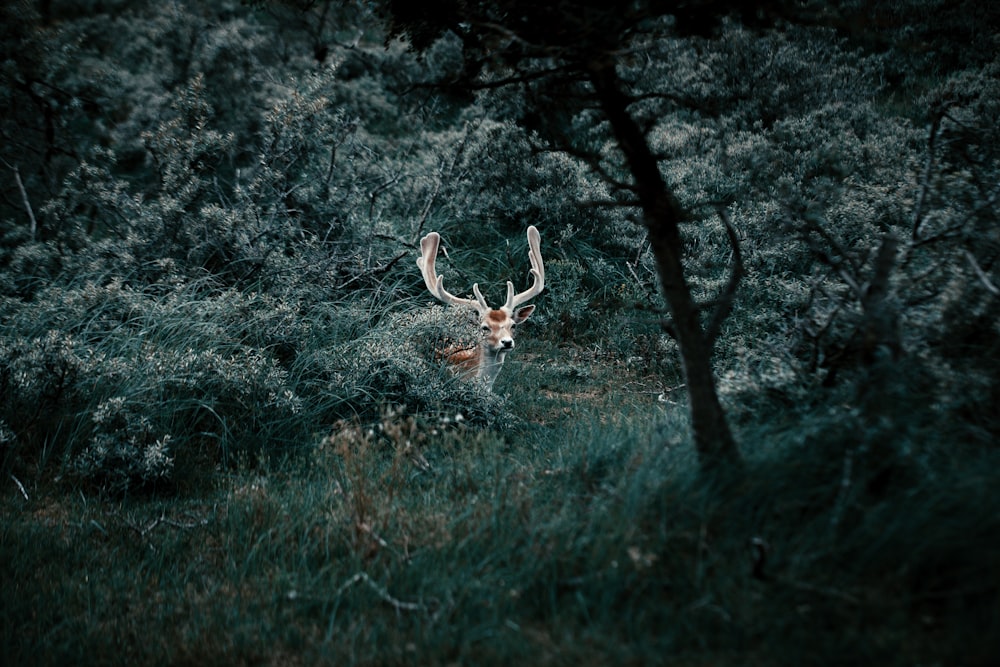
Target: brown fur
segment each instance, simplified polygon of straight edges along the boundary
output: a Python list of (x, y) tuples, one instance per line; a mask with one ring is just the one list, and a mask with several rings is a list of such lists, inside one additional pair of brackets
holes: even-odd
[(479, 345), (471, 346), (465, 346), (451, 345), (441, 350), (438, 355), (439, 359), (446, 361), (448, 364), (458, 369), (461, 374), (474, 374), (478, 371), (480, 364), (481, 349)]

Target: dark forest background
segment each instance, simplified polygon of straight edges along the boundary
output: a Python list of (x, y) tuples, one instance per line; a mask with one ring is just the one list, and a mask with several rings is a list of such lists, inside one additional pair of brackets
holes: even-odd
[[(1000, 424), (1000, 9), (981, 1), (786, 2), (521, 2), (22, 0), (0, 8), (0, 459), (3, 654), (26, 664), (403, 664), (992, 664), (1000, 650), (1000, 505), (995, 504)], [(527, 285), (526, 227), (540, 229), (547, 286), (492, 392), (448, 373), (434, 357), (437, 341), (467, 334), (467, 321), (428, 295), (415, 263), (421, 235), (441, 232), (448, 288), (465, 295), (476, 281), (495, 303), (506, 280)]]

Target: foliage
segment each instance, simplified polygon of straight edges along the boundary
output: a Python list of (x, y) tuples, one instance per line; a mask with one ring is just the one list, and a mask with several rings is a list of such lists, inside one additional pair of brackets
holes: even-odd
[[(997, 218), (1000, 70), (989, 58), (994, 12), (972, 3), (854, 3), (768, 28), (738, 17), (651, 18), (626, 34), (616, 72), (669, 188), (683, 204), (684, 271), (704, 324), (727, 284), (736, 257), (720, 209), (736, 231), (745, 274), (712, 353), (720, 394), (747, 466), (739, 478), (700, 476), (683, 409), (687, 391), (654, 257), (610, 126), (550, 59), (531, 62), (554, 77), (502, 83), (495, 68), (478, 91), (437, 84), (470, 79), (464, 56), (478, 48), (517, 48), (516, 42), (472, 44), (460, 29), (428, 43), (419, 56), (361, 2), (63, 2), (56, 0), (0, 8), (0, 174), (0, 557), (5, 573), (0, 637), (7, 660), (45, 664), (209, 662), (462, 663), (784, 663), (989, 664), (997, 653), (996, 484), (1000, 358), (1000, 223)], [(492, 392), (449, 372), (436, 357), (443, 343), (476, 340), (463, 314), (432, 301), (415, 266), (419, 237), (436, 229), (444, 241), (439, 270), (457, 294), (479, 285), (493, 303), (507, 280), (525, 286), (527, 225), (540, 229), (548, 283)]]
[[(413, 322), (412, 314), (383, 320), (376, 311), (396, 286), (420, 289), (406, 256), (418, 236), (432, 226), (443, 231), (455, 260), (451, 269), (464, 283), (518, 280), (519, 240), (504, 257), (491, 251), (529, 222), (543, 226), (552, 277), (548, 303), (535, 320), (550, 339), (598, 345), (628, 357), (668, 358), (674, 343), (656, 333), (659, 304), (653, 260), (625, 209), (604, 205), (620, 196), (606, 177), (617, 160), (598, 117), (584, 109), (566, 117), (575, 145), (596, 151), (597, 163), (551, 148), (541, 137), (556, 130), (533, 119), (503, 87), (462, 108), (447, 98), (398, 94), (409, 76), (433, 76), (457, 65), (454, 43), (444, 39), (418, 63), (401, 49), (342, 49), (281, 87), (264, 71), (276, 65), (267, 25), (236, 11), (218, 25), (154, 10), (135, 26), (144, 36), (122, 50), (101, 40), (99, 16), (61, 23), (58, 32), (28, 31), (30, 39), (57, 42), (72, 34), (81, 59), (112, 74), (86, 84), (127, 105), (108, 142), (94, 124), (58, 135), (77, 142), (57, 194), (45, 200), (30, 178), (24, 180), (40, 224), (35, 237), (26, 237), (20, 213), (9, 220), (1, 279), (9, 300), (9, 374), (10, 426), (32, 452), (55, 430), (72, 439), (91, 426), (64, 427), (66, 416), (93, 412), (112, 395), (95, 396), (73, 388), (78, 373), (92, 383), (107, 358), (134, 366), (144, 355), (105, 356), (91, 340), (80, 340), (73, 319), (88, 320), (95, 291), (123, 289), (144, 310), (176, 295), (210, 294), (208, 314), (230, 306), (264, 328), (322, 310), (325, 330), (354, 363), (345, 369), (301, 323), (252, 341), (234, 330), (229, 363), (201, 351), (206, 378), (227, 376), (226, 363), (260, 370), (248, 392), (241, 381), (204, 382), (195, 402), (240, 406), (252, 396), (300, 396), (291, 385), (342, 381), (352, 388), (330, 402), (367, 415), (407, 394), (423, 411), (443, 397), (419, 380), (436, 374), (393, 343)], [(967, 381), (972, 391), (956, 388), (948, 396), (988, 396), (993, 371), (971, 355), (933, 342), (966, 340), (995, 309), (990, 242), (996, 223), (990, 218), (994, 161), (991, 67), (957, 73), (916, 102), (929, 110), (930, 136), (911, 121), (882, 114), (878, 80), (891, 58), (859, 55), (830, 31), (793, 27), (760, 35), (726, 22), (718, 36), (637, 41), (637, 53), (622, 69), (666, 176), (691, 216), (684, 243), (695, 296), (710, 303), (721, 288), (730, 248), (713, 217), (716, 206), (727, 204), (738, 229), (748, 268), (738, 303), (716, 351), (723, 392), (737, 413), (763, 390), (801, 399), (814, 386), (866, 380), (859, 341), (868, 319), (860, 292), (885, 233), (910, 237), (895, 268), (892, 308), (900, 319), (900, 344), (921, 390)], [(122, 65), (162, 34), (189, 34), (194, 50), (187, 63), (170, 63), (190, 75), (145, 80)], [(233, 88), (202, 73), (235, 67), (252, 80), (250, 97), (238, 103)], [(34, 75), (70, 90), (75, 71), (60, 60), (42, 59)], [(171, 359), (184, 359), (183, 349), (218, 349), (219, 340), (209, 336), (175, 341)], [(76, 303), (47, 328), (45, 310)], [(37, 23), (45, 18), (12, 10), (17, 20)], [(244, 290), (253, 290), (252, 307), (235, 303)], [(29, 76), (12, 72), (15, 96)], [(127, 106), (130, 100), (155, 96), (157, 103)], [(19, 406), (46, 406), (44, 419)], [(223, 433), (235, 433), (229, 416), (220, 417)], [(36, 452), (27, 458), (48, 461), (51, 451)], [(509, 111), (519, 122), (492, 119)], [(359, 326), (326, 326), (338, 318)], [(677, 372), (662, 367), (669, 385)]]
[(117, 493), (124, 491), (133, 483), (151, 484), (169, 477), (173, 466), (173, 460), (169, 453), (170, 434), (165, 434), (158, 437), (148, 419), (133, 406), (128, 405), (125, 397), (114, 397), (98, 405), (92, 416), (95, 432), (90, 443), (74, 461), (75, 472), (85, 479), (91, 479), (102, 487)]

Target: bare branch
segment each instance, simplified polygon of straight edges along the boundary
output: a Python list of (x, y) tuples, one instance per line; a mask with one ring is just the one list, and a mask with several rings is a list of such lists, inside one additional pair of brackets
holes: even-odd
[(19, 173), (19, 169), (17, 165), (12, 166), (14, 174), (15, 180), (22, 198), (22, 202), (28, 215), (30, 223), (30, 240), (34, 242), (37, 232), (37, 222), (25, 188)]
[(427, 605), (420, 603), (403, 601), (390, 595), (387, 590), (375, 583), (367, 573), (363, 572), (359, 572), (351, 577), (343, 584), (338, 589), (335, 596), (339, 598), (350, 587), (360, 582), (364, 583), (382, 599), (396, 609), (402, 611), (425, 611), (428, 609)]
[(18, 479), (17, 477), (12, 474), (10, 474), (11, 479), (14, 481), (25, 500), (30, 500), (30, 499), (23, 485)]
[[(803, 239), (820, 260), (835, 270), (856, 295), (859, 299), (863, 297), (864, 289), (860, 281), (861, 271), (860, 267), (838, 241), (815, 220), (811, 219), (803, 219), (797, 230), (802, 234)], [(823, 247), (810, 237), (811, 233), (819, 237), (827, 246)], [(837, 256), (832, 255), (826, 248), (832, 248)]]
[(979, 265), (974, 255), (968, 249), (963, 249), (963, 252), (967, 260), (974, 271), (987, 290), (988, 291), (995, 296), (1000, 296), (1000, 289), (993, 283), (985, 272)]
[(485, 81), (479, 79), (468, 81), (434, 82), (423, 82), (415, 83), (403, 91), (408, 92), (420, 89), (431, 89), (436, 90), (447, 89), (456, 84), (465, 89), (474, 91), (495, 89), (516, 84), (524, 84), (571, 71), (571, 67), (567, 66), (540, 70), (533, 72)]
[(372, 220), (374, 213), (374, 209), (378, 195), (382, 192), (388, 189), (400, 181), (402, 177), (402, 173), (396, 173), (376, 186), (368, 195), (370, 200), (369, 213), (369, 219)]
[(600, 162), (600, 155), (574, 147), (566, 136), (560, 133), (557, 137), (559, 146), (536, 146), (536, 150), (543, 152), (563, 153), (582, 161), (603, 180), (614, 188), (630, 192), (637, 192), (637, 185), (616, 179)]

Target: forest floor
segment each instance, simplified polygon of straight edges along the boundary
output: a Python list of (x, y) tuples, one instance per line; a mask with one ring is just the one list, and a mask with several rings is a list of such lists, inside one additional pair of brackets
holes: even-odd
[[(996, 627), (996, 605), (979, 597), (992, 591), (960, 590), (983, 574), (984, 561), (973, 559), (934, 574), (937, 596), (918, 599), (905, 588), (921, 562), (892, 559), (913, 544), (906, 527), (882, 531), (881, 555), (859, 549), (855, 533), (828, 536), (838, 500), (839, 476), (826, 471), (796, 472), (819, 479), (818, 488), (806, 489), (776, 474), (769, 486), (752, 482), (714, 486), (700, 477), (686, 431), (685, 411), (643, 361), (555, 348), (517, 351), (496, 390), (510, 393), (517, 422), (502, 430), (476, 430), (446, 417), (410, 420), (388, 412), (380, 424), (343, 425), (298, 459), (217, 471), (197, 490), (165, 497), (98, 498), (54, 482), (23, 488), (13, 476), (2, 485), (0, 559), (4, 573), (1, 641), (9, 664), (149, 665), (166, 664), (692, 664), (936, 664), (934, 656), (956, 657), (957, 642), (968, 642), (963, 664), (987, 664), (995, 643), (980, 634)], [(854, 565), (837, 560), (857, 552), (873, 561)]]

